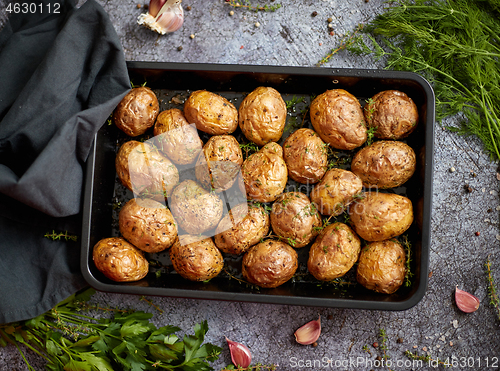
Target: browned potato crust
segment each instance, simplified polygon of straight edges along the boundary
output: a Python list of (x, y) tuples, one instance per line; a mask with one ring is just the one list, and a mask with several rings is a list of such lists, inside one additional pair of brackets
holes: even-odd
[(232, 103), (220, 95), (204, 90), (199, 90), (191, 93), (189, 97), (184, 104), (184, 115), (190, 124), (196, 124), (197, 129), (212, 135), (216, 135), (229, 134), (235, 131), (238, 126), (238, 111)]
[(133, 198), (126, 203), (121, 209), (119, 215), (119, 226), (120, 232), (124, 238), (138, 248), (146, 252), (151, 253), (159, 252), (171, 247), (177, 237), (177, 228), (173, 217), (170, 211), (162, 204), (151, 199), (139, 199)]
[(272, 202), (282, 193), (286, 186), (288, 173), (286, 164), (282, 157), (283, 153), (282, 147), (278, 143), (270, 142), (263, 147), (260, 151), (249, 156), (243, 163), (241, 171), (246, 191), (247, 198), (260, 202)]
[(417, 107), (413, 100), (403, 92), (395, 90), (387, 90), (375, 94), (367, 103), (364, 108), (365, 119), (369, 128), (376, 128), (375, 136), (382, 139), (400, 139), (409, 135), (417, 126), (419, 117)]
[(143, 252), (121, 237), (112, 237), (100, 240), (93, 248), (93, 260), (98, 270), (102, 272), (105, 276), (114, 281), (121, 282), (130, 282), (139, 280), (143, 278), (147, 275), (149, 268), (149, 262), (143, 257)]
[(205, 281), (213, 278), (219, 274), (223, 267), (223, 259), (222, 255), (215, 245), (210, 237), (195, 235), (181, 235), (169, 251), (169, 255), (173, 266), (176, 272), (184, 278), (193, 281)]
[(310, 195), (311, 199), (315, 204), (320, 213), (324, 215), (341, 215), (346, 209), (347, 205), (349, 205), (362, 190), (362, 182), (360, 178), (350, 171), (336, 168), (332, 168), (325, 174), (320, 183), (315, 185)]
[(196, 182), (188, 179), (182, 182), (175, 188), (169, 201), (171, 211), (179, 227), (190, 234), (199, 234), (216, 227), (222, 217), (223, 211), (223, 205), (222, 201), (215, 193), (207, 191)]
[(301, 128), (292, 133), (286, 140), (283, 145), (284, 159), (287, 165), (289, 177), (300, 183), (309, 184), (313, 184), (319, 182), (326, 172), (328, 167), (327, 146), (314, 130), (307, 128)]
[(359, 259), (357, 270), (357, 281), (366, 288), (380, 293), (391, 294), (398, 290), (404, 280), (406, 272), (406, 267), (405, 265), (406, 257), (404, 248), (397, 242), (393, 240), (384, 240), (386, 241), (373, 242), (362, 249)]
[(270, 142), (277, 142), (281, 137), (285, 127), (287, 111), (286, 104), (278, 91), (273, 88), (260, 86), (245, 97), (239, 108), (239, 125), (246, 138), (260, 146), (262, 146)]
[(351, 171), (357, 175), (363, 182), (365, 188), (376, 187), (380, 189), (384, 189), (397, 187), (403, 184), (411, 178), (415, 171), (416, 165), (416, 156), (414, 150), (405, 143), (397, 141), (378, 141), (358, 151), (351, 162)]
[(381, 241), (393, 238), (402, 234), (409, 228), (413, 221), (413, 211), (412, 202), (406, 197), (395, 194), (376, 192), (368, 192), (361, 198), (349, 206), (350, 219), (356, 233), (362, 238), (367, 241)]
[(154, 92), (149, 87), (137, 87), (139, 88), (134, 88), (123, 98), (114, 111), (113, 116), (113, 120), (116, 126), (128, 135), (134, 137), (143, 134), (146, 130), (154, 125), (157, 116), (159, 112), (159, 102)]
[(116, 170), (119, 178), (123, 185), (136, 194), (147, 194), (160, 201), (169, 196), (179, 180), (179, 174), (177, 169), (171, 161), (155, 148), (146, 142), (140, 142), (132, 140), (124, 143), (119, 150), (115, 160)]
[(196, 160), (203, 146), (203, 142), (199, 137), (198, 133), (195, 127), (189, 125), (181, 110), (174, 108), (159, 113), (154, 126), (154, 135), (160, 149), (173, 163), (184, 165), (192, 163)]
[(313, 238), (318, 235), (318, 231), (322, 224), (321, 218), (315, 206), (306, 195), (300, 192), (289, 192), (282, 195), (273, 203), (270, 218), (273, 231), (278, 236), (294, 248), (298, 248), (303, 247), (310, 243)]
[(317, 238), (309, 251), (308, 270), (316, 279), (324, 281), (330, 281), (346, 274), (352, 267), (358, 259), (361, 248), (361, 242), (359, 238), (348, 225), (338, 222), (325, 227)]
[(220, 222), (216, 230), (215, 241), (216, 246), (222, 251), (226, 253), (238, 255), (244, 253), (252, 246), (258, 243), (261, 239), (267, 235), (270, 225), (269, 216), (262, 206), (244, 203), (235, 206), (229, 212)]
[(234, 136), (230, 135), (217, 135), (211, 137), (204, 146), (203, 150), (200, 154), (196, 164), (195, 173), (197, 180), (207, 189), (213, 189), (218, 192), (231, 188), (237, 178), (243, 162), (243, 157), (241, 149), (238, 142)]
[(342, 89), (333, 89), (325, 92), (317, 96), (310, 105), (310, 114), (312, 125), (323, 141), (330, 144), (332, 147), (343, 150), (351, 150), (360, 146), (367, 140), (367, 132), (364, 120), (363, 111), (357, 98), (348, 92)]
[(296, 251), (286, 243), (278, 241), (268, 240), (251, 247), (244, 255), (242, 263), (242, 273), (244, 278), (249, 282), (258, 286), (266, 288), (276, 288), (292, 278), (298, 267), (298, 256)]

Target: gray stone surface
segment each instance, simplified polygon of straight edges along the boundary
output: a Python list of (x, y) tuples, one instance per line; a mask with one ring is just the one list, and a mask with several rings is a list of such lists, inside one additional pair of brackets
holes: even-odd
[[(500, 323), (488, 298), (488, 286), (484, 264), (490, 257), (496, 281), (500, 283), (500, 253), (498, 164), (491, 161), (476, 139), (457, 136), (436, 124), (434, 183), (434, 200), (432, 214), (429, 285), (425, 297), (413, 308), (400, 312), (390, 312), (231, 302), (207, 301), (159, 297), (150, 298), (165, 312), (159, 314), (138, 296), (102, 293), (97, 293), (92, 300), (111, 306), (124, 306), (155, 312), (154, 321), (159, 325), (174, 324), (189, 332), (195, 324), (206, 319), (210, 325), (206, 340), (224, 348), (221, 359), (213, 364), (217, 370), (230, 363), (230, 356), (223, 336), (244, 343), (251, 349), (254, 362), (279, 364), (279, 370), (328, 369), (325, 359), (342, 366), (331, 369), (348, 370), (364, 370), (377, 369), (355, 361), (373, 361), (383, 353), (371, 344), (380, 342), (379, 329), (385, 329), (387, 336), (387, 352), (393, 362), (392, 370), (437, 370), (433, 365), (413, 365), (404, 354), (406, 349), (436, 358), (456, 357), (459, 363), (453, 370), (485, 370), (484, 363), (500, 356)], [(180, 31), (161, 37), (136, 25), (136, 17), (145, 10), (137, 8), (137, 1), (123, 0), (99, 0), (109, 14), (122, 41), (127, 60), (224, 63), (299, 66), (313, 66), (338, 44), (339, 40), (359, 23), (367, 21), (383, 8), (383, 1), (291, 0), (281, 1), (283, 7), (275, 12), (256, 12), (234, 9), (234, 15), (230, 16), (231, 7), (222, 0), (184, 0), (183, 5), (192, 7), (185, 14), (185, 23)], [(322, 319), (323, 328), (317, 347), (299, 345), (294, 341), (293, 332), (306, 322), (317, 318), (319, 313)], [(460, 313), (454, 302), (453, 295), (456, 285), (481, 299), (480, 309), (471, 314)], [(368, 59), (340, 53), (327, 63), (325, 67), (379, 68), (377, 64)], [(0, 348), (0, 370), (28, 370), (14, 347)], [(36, 370), (43, 370), (43, 362), (32, 354), (27, 357)], [(333, 17), (334, 36), (329, 35), (326, 20)], [(472, 186), (472, 193), (465, 192), (465, 185)], [(308, 361), (321, 364), (306, 368)], [(458, 119), (450, 119), (448, 124), (455, 124)], [(314, 10), (319, 14), (315, 17), (310, 16)], [(401, 368), (395, 364), (406, 362)]]

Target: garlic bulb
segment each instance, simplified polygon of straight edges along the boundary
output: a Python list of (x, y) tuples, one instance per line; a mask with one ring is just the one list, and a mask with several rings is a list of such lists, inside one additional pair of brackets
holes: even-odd
[(296, 341), (300, 344), (304, 345), (308, 345), (312, 344), (317, 341), (321, 333), (321, 327), (320, 316), (318, 320), (314, 320), (309, 322), (302, 326), (294, 333)]
[(231, 356), (231, 360), (236, 367), (246, 368), (250, 366), (251, 362), (251, 354), (249, 349), (243, 344), (229, 340), (226, 336), (226, 340), (228, 344)]
[(182, 26), (184, 19), (184, 13), (181, 4), (182, 0), (150, 0), (148, 13), (141, 14), (138, 19), (138, 24), (142, 25), (162, 35), (176, 31)]

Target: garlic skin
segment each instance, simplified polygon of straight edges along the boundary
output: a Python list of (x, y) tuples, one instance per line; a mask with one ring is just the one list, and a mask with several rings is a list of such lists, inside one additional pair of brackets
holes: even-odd
[(478, 298), (471, 294), (465, 291), (461, 290), (456, 287), (455, 294), (455, 299), (457, 306), (462, 312), (469, 313), (475, 312), (479, 308), (480, 302)]
[(317, 341), (321, 333), (321, 326), (320, 317), (319, 315), (318, 320), (314, 320), (307, 323), (296, 330), (294, 334), (296, 341), (300, 344), (304, 345), (308, 345), (312, 344)]
[(138, 24), (142, 25), (162, 35), (176, 31), (182, 26), (184, 19), (184, 13), (181, 4), (182, 0), (150, 0), (148, 13), (141, 14), (138, 19)]
[(231, 356), (231, 360), (236, 367), (246, 368), (250, 366), (251, 362), (251, 353), (249, 349), (243, 344), (229, 340), (226, 336), (226, 340), (228, 344)]

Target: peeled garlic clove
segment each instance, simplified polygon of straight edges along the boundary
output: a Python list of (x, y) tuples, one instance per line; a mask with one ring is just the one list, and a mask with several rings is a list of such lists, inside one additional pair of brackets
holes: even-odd
[(238, 367), (245, 368), (249, 367), (251, 363), (251, 354), (249, 348), (244, 345), (240, 343), (229, 340), (226, 336), (226, 340), (228, 344), (231, 356), (231, 359), (234, 365)]
[(151, 0), (148, 13), (141, 14), (138, 19), (138, 24), (142, 25), (150, 29), (163, 35), (164, 34), (173, 32), (177, 30), (182, 26), (184, 19), (184, 13), (181, 4), (182, 0)]
[(478, 298), (471, 294), (465, 291), (461, 290), (456, 287), (455, 296), (456, 303), (458, 308), (462, 311), (466, 313), (471, 313), (475, 311), (479, 308), (480, 302)]
[(294, 333), (296, 341), (300, 344), (304, 345), (308, 345), (312, 344), (317, 341), (321, 333), (321, 328), (320, 315), (318, 320), (314, 320), (307, 323), (298, 329)]

